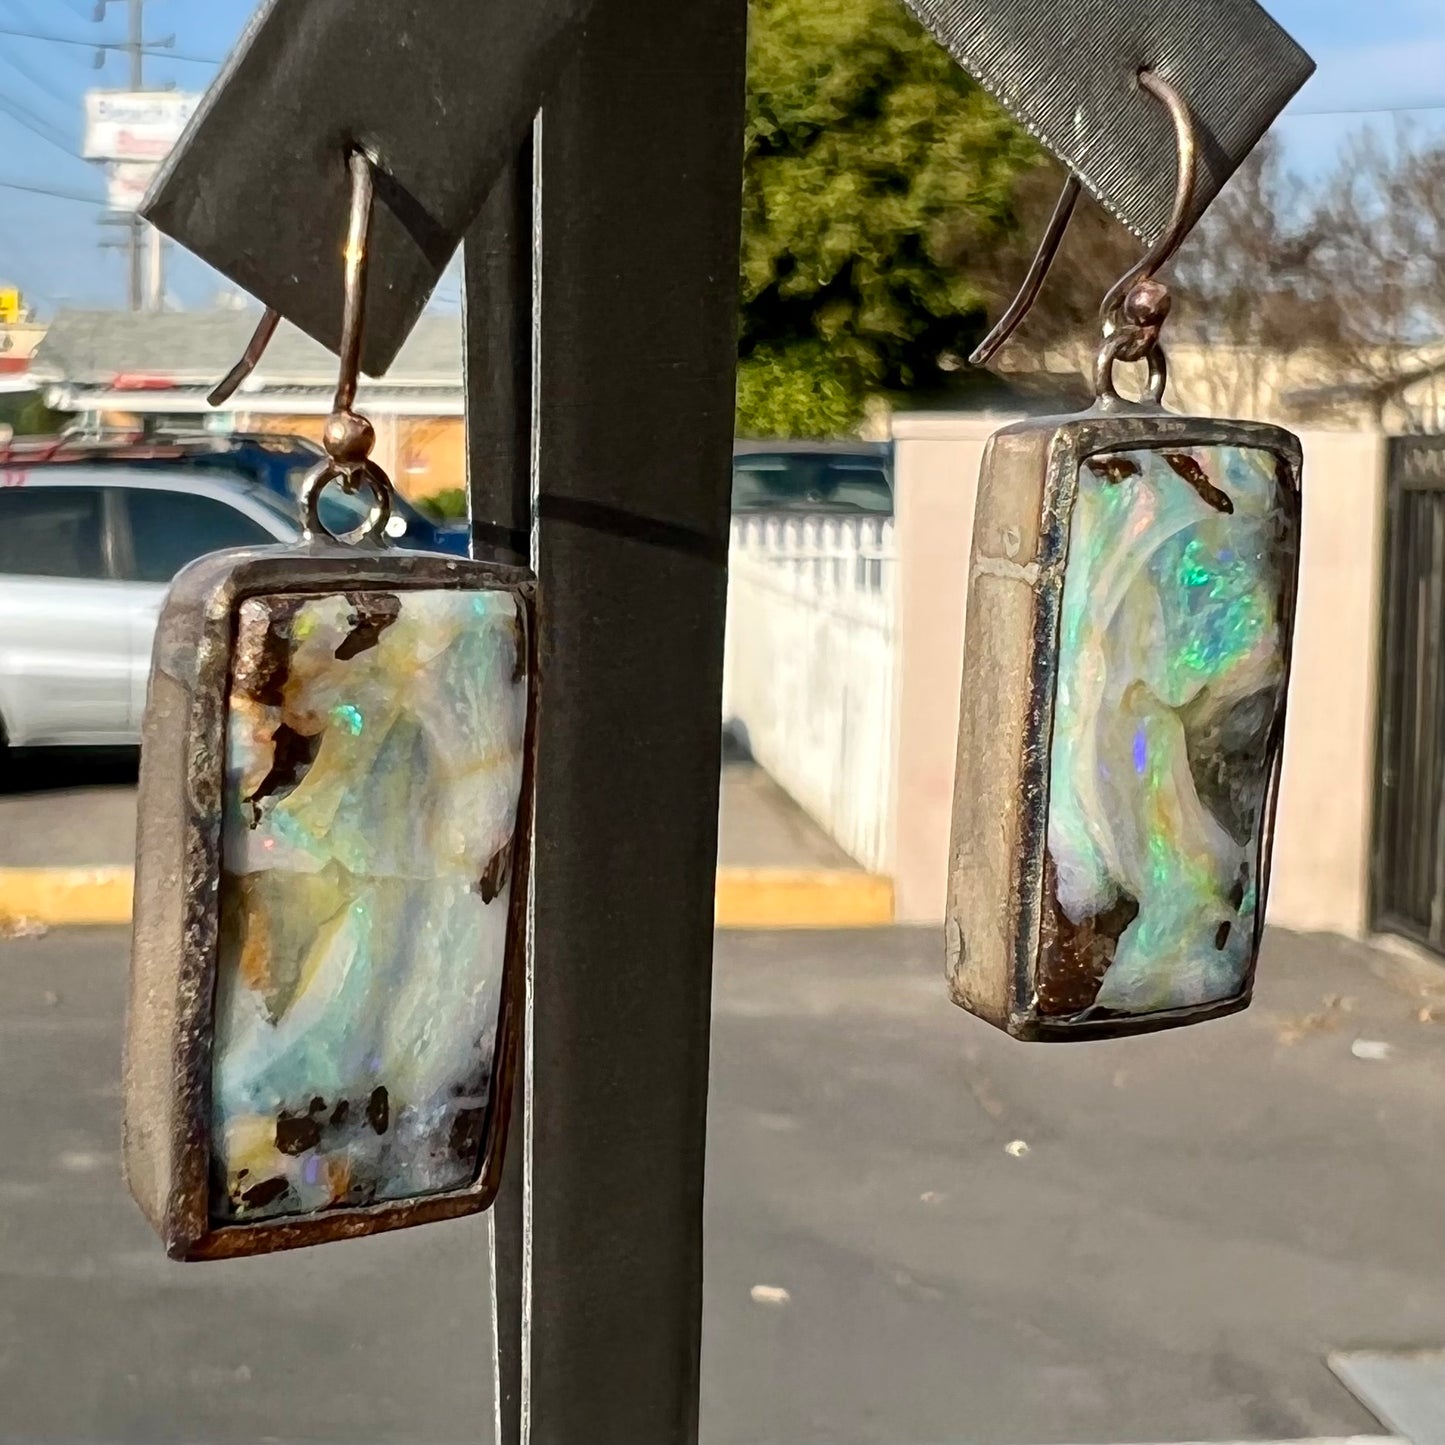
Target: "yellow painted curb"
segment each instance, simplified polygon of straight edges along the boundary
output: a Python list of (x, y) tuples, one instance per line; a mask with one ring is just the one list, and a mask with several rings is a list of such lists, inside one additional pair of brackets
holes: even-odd
[[(881, 926), (893, 922), (893, 887), (891, 879), (853, 870), (805, 870), (723, 867), (717, 873), (715, 926), (725, 929), (821, 929)], [(122, 924), (130, 920), (133, 873), (128, 866), (83, 868), (0, 868), (0, 937), (7, 921), (56, 926)]]
[(892, 879), (859, 871), (721, 867), (717, 872), (715, 920), (719, 929), (837, 929), (881, 926), (893, 922), (894, 904)]
[(7, 921), (30, 924), (61, 925), (118, 924), (130, 921), (134, 870), (126, 866), (81, 868), (0, 868), (0, 937)]

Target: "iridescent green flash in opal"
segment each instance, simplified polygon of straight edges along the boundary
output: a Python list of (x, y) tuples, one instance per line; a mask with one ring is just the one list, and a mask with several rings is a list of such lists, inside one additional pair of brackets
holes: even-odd
[(477, 1176), (490, 1096), (508, 930), (513, 835), (518, 812), (528, 691), (523, 620), (510, 593), (436, 590), (259, 597), (241, 605), (228, 704), (216, 1024), (212, 1080), (212, 1213), (221, 1222), (238, 1222), (425, 1195), (468, 1186)]
[(1046, 930), (1039, 971), (1040, 1008), (1057, 1015), (1096, 1009), (1134, 1015), (1218, 1003), (1239, 996), (1253, 964), (1258, 939), (1257, 898), (1270, 780), (1278, 753), (1297, 545), (1297, 508), (1274, 454), (1247, 447), (1134, 450), (1091, 459), (1081, 468), (1070, 524), (1049, 774)]

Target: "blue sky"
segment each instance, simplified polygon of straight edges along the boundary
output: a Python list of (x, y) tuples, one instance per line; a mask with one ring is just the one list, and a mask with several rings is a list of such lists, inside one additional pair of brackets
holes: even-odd
[[(1348, 133), (1368, 124), (1390, 127), (1401, 112), (1423, 127), (1445, 131), (1445, 0), (1264, 0), (1265, 6), (1316, 58), (1320, 69), (1276, 125), (1291, 165), (1307, 174), (1328, 167)], [(96, 166), (74, 157), (80, 141), (82, 93), (92, 86), (122, 87), (126, 82), (125, 58), (113, 55), (96, 71), (91, 49), (0, 33), (0, 182), (70, 191), (99, 199), (104, 189)], [(122, 233), (99, 225), (99, 207), (0, 187), (0, 284), (18, 284), (43, 316), (61, 305), (123, 305), (125, 284), (122, 252), (100, 249), (99, 240)], [(177, 55), (219, 58), (228, 49), (256, 6), (255, 0), (146, 0), (146, 33), (155, 40), (174, 35)], [(94, 0), (0, 0), (0, 31), (27, 31), (85, 41), (123, 37), (125, 4), (113, 2), (104, 23), (93, 22)], [(172, 305), (208, 305), (224, 282), (172, 247), (166, 284)], [(146, 57), (146, 82), (202, 90), (215, 67), (154, 55)], [(438, 305), (455, 306), (456, 282), (444, 280)]]

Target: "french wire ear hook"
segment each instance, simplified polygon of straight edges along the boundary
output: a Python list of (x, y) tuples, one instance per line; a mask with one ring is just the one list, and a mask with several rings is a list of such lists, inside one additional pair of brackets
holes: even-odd
[(1094, 378), (1096, 399), (1105, 408), (1122, 402), (1113, 380), (1114, 366), (1118, 360), (1148, 362), (1147, 396), (1154, 405), (1161, 406), (1168, 379), (1168, 363), (1159, 335), (1173, 305), (1169, 288), (1156, 278), (1157, 272), (1172, 258), (1189, 232), (1193, 217), (1193, 202), (1198, 156), (1197, 134), (1188, 104), (1174, 89), (1151, 72), (1141, 72), (1138, 82), (1167, 107), (1175, 128), (1178, 160), (1175, 198), (1168, 226), (1148, 252), (1111, 287), (1100, 306), (1104, 340), (1096, 361)]
[(1069, 226), (1082, 190), (1081, 181), (1075, 173), (1069, 172), (1038, 249), (1019, 290), (995, 326), (969, 356), (970, 365), (984, 366), (1007, 341), (1028, 314), (1035, 303)]
[[(357, 148), (346, 158), (351, 185), (346, 242), (343, 253), (343, 309), (338, 378), (332, 409), (321, 435), (327, 457), (309, 472), (300, 487), (306, 539), (321, 536), (349, 544), (369, 540), (384, 544), (394, 496), (391, 480), (370, 456), (376, 438), (371, 422), (354, 410), (360, 372), (360, 359), (368, 274), (368, 255), (375, 194), (374, 172), (370, 158)], [(330, 532), (319, 516), (321, 492), (334, 481), (350, 494), (364, 486), (372, 495), (371, 507), (363, 525), (339, 536)], [(279, 323), (279, 312), (266, 310), (241, 359), (209, 396), (215, 406), (227, 400), (258, 364)]]
[(1121, 277), (1106, 295), (1100, 309), (1101, 318), (1107, 321), (1114, 316), (1132, 288), (1139, 282), (1152, 280), (1160, 269), (1172, 258), (1188, 235), (1193, 220), (1192, 211), (1198, 162), (1198, 140), (1191, 112), (1186, 101), (1175, 89), (1153, 72), (1145, 70), (1138, 75), (1139, 84), (1166, 107), (1174, 124), (1177, 154), (1177, 172), (1175, 198), (1169, 222), (1164, 232), (1139, 262)]
[(354, 402), (359, 377), (362, 330), (368, 271), (368, 253), (375, 192), (374, 172), (369, 158), (361, 150), (353, 150), (347, 159), (352, 184), (346, 245), (344, 253), (344, 305), (341, 340), (339, 349), (340, 367), (332, 420), (339, 414), (349, 413)]
[[(375, 185), (372, 164), (366, 153), (355, 149), (348, 157), (351, 193), (343, 273), (344, 296), (338, 379), (332, 411), (324, 425), (322, 439), (328, 457), (314, 468), (302, 482), (301, 497), (307, 537), (322, 536), (350, 544), (367, 540), (386, 545), (386, 529), (392, 510), (394, 493), (390, 479), (370, 455), (376, 436), (370, 420), (353, 410), (360, 373), (360, 359), (368, 273), (369, 245), (374, 207)], [(359, 528), (339, 536), (330, 532), (319, 516), (319, 502), (325, 487), (335, 480), (349, 495), (365, 485), (373, 499), (367, 520)]]
[(232, 396), (242, 383), (256, 368), (275, 333), (281, 318), (280, 313), (268, 307), (264, 312), (240, 359), (208, 395), (207, 400), (210, 406), (220, 406)]
[[(1166, 230), (1137, 264), (1110, 289), (1101, 308), (1101, 315), (1108, 324), (1129, 291), (1140, 281), (1150, 280), (1175, 253), (1189, 233), (1198, 159), (1197, 136), (1188, 104), (1177, 91), (1153, 71), (1143, 70), (1136, 77), (1139, 85), (1167, 108), (1175, 126), (1178, 166), (1174, 204)], [(971, 364), (983, 365), (990, 361), (1029, 313), (1056, 258), (1081, 193), (1080, 179), (1070, 172), (1022, 286), (993, 329), (968, 358)]]
[[(347, 158), (351, 184), (351, 196), (345, 264), (346, 308), (343, 315), (341, 386), (338, 390), (337, 411), (342, 410), (341, 396), (349, 375), (351, 387), (344, 406), (348, 407), (354, 398), (359, 359), (361, 318), (366, 282), (364, 266), (375, 184), (371, 161), (361, 149), (354, 149)], [(239, 360), (207, 396), (209, 405), (222, 406), (259, 365), (282, 319), (278, 310), (266, 308)]]

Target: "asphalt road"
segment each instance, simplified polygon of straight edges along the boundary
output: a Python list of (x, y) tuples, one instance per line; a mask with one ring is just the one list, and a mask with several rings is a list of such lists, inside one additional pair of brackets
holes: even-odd
[[(1007, 1041), (944, 1002), (933, 936), (903, 930), (870, 934), (723, 936), (718, 948), (702, 1420), (705, 1445), (888, 1445), (1258, 1439), (1351, 1434), (1378, 1428), (1323, 1366), (1331, 1347), (1445, 1344), (1445, 1023), (1420, 1021), (1435, 1006), (1445, 1018), (1445, 983), (1352, 944), (1275, 935), (1267, 945), (1260, 1005), (1241, 1018), (1131, 1042), (1029, 1047)], [(489, 1435), (485, 1222), (473, 1220), (271, 1259), (184, 1267), (165, 1261), (118, 1179), (118, 1071), (126, 941), (118, 931), (67, 932), (0, 946), (0, 1440), (476, 1443)], [(1353, 1056), (1359, 1038), (1392, 1046), (1383, 1062)]]

